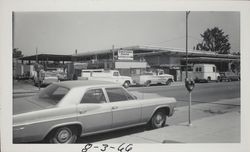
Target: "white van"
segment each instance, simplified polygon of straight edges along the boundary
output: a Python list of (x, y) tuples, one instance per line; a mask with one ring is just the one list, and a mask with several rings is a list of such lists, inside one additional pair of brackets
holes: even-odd
[(192, 77), (195, 81), (196, 82), (200, 82), (204, 81), (202, 82), (214, 81), (218, 81), (220, 77), (219, 72), (218, 74), (217, 69), (215, 65), (213, 64), (194, 64), (193, 68), (193, 72)]

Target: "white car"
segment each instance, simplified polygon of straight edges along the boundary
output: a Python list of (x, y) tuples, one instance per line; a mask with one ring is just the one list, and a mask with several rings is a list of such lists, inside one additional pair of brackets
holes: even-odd
[(138, 84), (136, 85), (140, 85), (147, 86), (147, 87), (153, 84), (161, 84), (170, 85), (173, 81), (173, 76), (168, 74), (157, 75), (153, 73), (149, 72), (147, 73), (145, 73), (140, 75), (136, 75), (132, 77), (133, 81), (133, 83)]
[(123, 85), (126, 89), (127, 88), (131, 85), (133, 85), (133, 83), (132, 78), (128, 76), (124, 76), (120, 75), (119, 71), (117, 70), (110, 70), (92, 69), (84, 69), (86, 70), (82, 70), (82, 75), (80, 79), (94, 80), (105, 81), (113, 82), (119, 84)]

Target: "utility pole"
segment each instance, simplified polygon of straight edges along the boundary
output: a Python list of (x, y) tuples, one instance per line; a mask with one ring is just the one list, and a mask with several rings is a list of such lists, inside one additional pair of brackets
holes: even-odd
[(192, 78), (188, 78), (188, 70), (187, 72), (188, 68), (188, 16), (190, 12), (191, 11), (186, 11), (186, 74), (185, 85), (189, 93), (189, 99), (188, 114), (188, 126), (189, 126), (193, 125), (191, 123), (191, 110), (192, 100), (191, 96), (192, 98), (191, 94), (192, 95), (191, 93), (195, 85), (194, 80), (193, 82)]
[(36, 62), (38, 65), (38, 48), (36, 46)]
[(188, 77), (188, 71), (187, 73), (188, 67), (188, 16), (190, 12), (191, 11), (186, 11), (186, 80)]
[(112, 69), (114, 69), (115, 65), (114, 66), (115, 62), (115, 60), (114, 53), (115, 55), (114, 50), (114, 45), (112, 45)]
[(112, 60), (114, 63), (114, 45), (112, 45)]

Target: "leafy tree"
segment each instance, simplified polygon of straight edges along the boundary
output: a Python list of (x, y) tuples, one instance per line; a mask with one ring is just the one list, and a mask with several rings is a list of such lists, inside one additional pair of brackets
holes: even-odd
[(22, 51), (17, 48), (14, 48), (13, 51), (13, 58), (18, 58), (23, 57)]
[(235, 55), (240, 55), (240, 52), (233, 52), (230, 54)]
[(228, 38), (229, 40), (229, 36), (224, 34), (224, 33), (221, 28), (220, 30), (218, 27), (215, 27), (211, 29), (207, 29), (201, 36), (203, 38), (202, 42), (197, 44), (196, 47), (197, 50), (210, 51), (215, 52), (221, 54), (229, 54), (230, 52), (231, 47)]

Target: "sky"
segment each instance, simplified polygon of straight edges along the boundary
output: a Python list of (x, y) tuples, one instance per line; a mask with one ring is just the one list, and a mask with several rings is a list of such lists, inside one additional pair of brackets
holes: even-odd
[[(185, 49), (185, 45), (186, 19), (184, 11), (170, 12), (165, 11), (163, 12), (14, 12), (14, 48), (17, 48), (21, 50), (25, 56), (34, 55), (37, 49), (39, 54), (43, 53), (58, 54), (74, 54), (76, 49), (78, 53), (89, 51), (111, 49), (113, 44), (115, 48), (118, 48), (137, 45), (144, 45), (160, 47), (168, 47)], [(236, 52), (240, 51), (240, 12), (197, 12), (191, 11), (188, 18), (188, 45), (191, 50), (198, 43), (202, 41), (201, 34), (208, 28), (218, 27), (224, 31), (224, 33), (229, 35), (229, 41), (231, 44), (231, 52)]]

